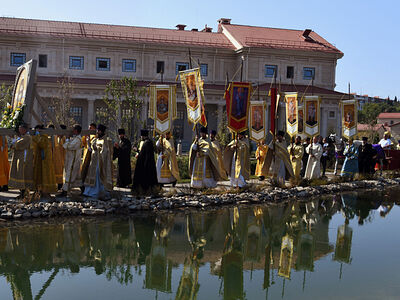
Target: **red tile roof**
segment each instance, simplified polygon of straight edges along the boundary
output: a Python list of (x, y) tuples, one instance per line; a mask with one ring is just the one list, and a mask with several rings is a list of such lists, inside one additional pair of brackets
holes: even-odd
[(380, 119), (400, 119), (400, 113), (396, 113), (390, 112), (392, 113), (380, 113), (377, 118)]
[(358, 123), (357, 126), (357, 130), (360, 131), (366, 131), (370, 130), (377, 131), (381, 128), (385, 131), (390, 131), (390, 128), (385, 127), (383, 124), (376, 124), (372, 127), (371, 125), (367, 124)]
[(312, 30), (309, 36), (312, 40), (307, 42), (303, 35), (303, 30), (280, 29), (276, 28), (261, 27), (231, 24), (220, 25), (229, 32), (242, 46), (247, 47), (273, 48), (284, 49), (304, 50), (309, 51), (318, 51), (336, 53), (342, 57), (343, 53)]
[(387, 126), (391, 127), (390, 128), (395, 126), (400, 125), (400, 121), (393, 124)]
[(198, 46), (206, 46), (218, 48), (224, 48), (235, 49), (230, 42), (222, 33), (181, 30), (128, 26), (98, 24), (74, 22), (57, 21), (25, 19), (0, 17), (0, 34), (37, 35), (47, 37), (68, 37), (73, 38), (119, 40), (164, 44), (179, 44)]

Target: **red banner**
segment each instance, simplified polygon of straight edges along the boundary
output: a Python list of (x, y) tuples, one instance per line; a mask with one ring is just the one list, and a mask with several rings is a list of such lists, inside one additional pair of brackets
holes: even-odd
[(275, 88), (271, 88), (270, 93), (271, 102), (270, 109), (270, 130), (273, 135), (275, 135), (276, 126), (275, 121), (276, 123), (276, 111), (277, 93), (277, 89)]
[(226, 107), (227, 111), (228, 127), (231, 131), (238, 133), (248, 129), (248, 115), (252, 88), (250, 83), (242, 82), (232, 82), (229, 86), (225, 93)]

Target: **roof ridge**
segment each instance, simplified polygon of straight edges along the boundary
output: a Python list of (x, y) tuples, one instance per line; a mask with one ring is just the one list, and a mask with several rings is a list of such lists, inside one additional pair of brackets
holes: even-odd
[(256, 25), (252, 25), (238, 24), (221, 24), (224, 26), (233, 26), (250, 27), (256, 28), (269, 29), (284, 30), (293, 31), (297, 31), (302, 32), (305, 30), (299, 29), (284, 28), (272, 27), (268, 27)]

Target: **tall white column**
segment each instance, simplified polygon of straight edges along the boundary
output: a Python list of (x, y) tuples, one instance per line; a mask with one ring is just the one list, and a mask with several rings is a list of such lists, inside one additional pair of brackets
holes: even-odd
[(87, 118), (87, 123), (88, 125), (93, 122), (95, 121), (95, 117), (94, 106), (95, 98), (89, 98), (91, 99), (87, 99), (88, 103)]

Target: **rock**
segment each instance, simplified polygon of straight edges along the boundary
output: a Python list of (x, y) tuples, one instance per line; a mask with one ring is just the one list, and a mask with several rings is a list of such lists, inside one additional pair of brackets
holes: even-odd
[(83, 208), (82, 210), (82, 214), (87, 215), (101, 215), (105, 214), (105, 210), (103, 209), (87, 208)]
[(16, 219), (20, 219), (22, 216), (22, 214), (14, 214), (13, 218)]
[(32, 217), (35, 218), (36, 218), (40, 217), (42, 213), (40, 211), (36, 211), (32, 213)]
[(25, 211), (19, 208), (15, 211), (15, 214), (23, 214)]
[(33, 215), (29, 212), (26, 212), (22, 214), (22, 217), (25, 218), (29, 218)]
[(0, 216), (1, 218), (6, 219), (12, 219), (13, 217), (13, 213), (10, 211), (9, 211), (2, 213)]

